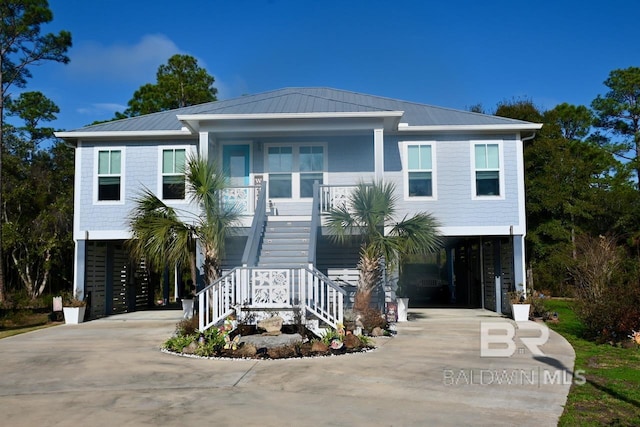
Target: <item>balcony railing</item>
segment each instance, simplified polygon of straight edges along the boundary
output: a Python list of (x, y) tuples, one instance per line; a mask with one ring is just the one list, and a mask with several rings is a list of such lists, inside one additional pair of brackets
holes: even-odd
[(228, 187), (222, 190), (222, 202), (225, 208), (232, 210), (241, 215), (253, 215), (255, 212), (260, 192), (261, 186), (234, 186), (232, 187)]

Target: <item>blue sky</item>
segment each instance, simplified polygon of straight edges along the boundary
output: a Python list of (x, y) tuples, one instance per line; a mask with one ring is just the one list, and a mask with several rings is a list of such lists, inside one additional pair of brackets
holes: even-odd
[(69, 65), (47, 64), (34, 68), (27, 90), (40, 90), (61, 108), (55, 128), (68, 130), (113, 117), (115, 111), (122, 111), (135, 90), (145, 83), (154, 83), (157, 68), (175, 53), (194, 55), (215, 79), (219, 100), (293, 86), (323, 86), (466, 110), (479, 102), (491, 113), (499, 101), (528, 97), (545, 110), (563, 102), (587, 105), (607, 88), (602, 83), (613, 69), (640, 65), (640, 46), (637, 33), (640, 2), (633, 0), (585, 1), (564, 0), (510, 1), (344, 0), (179, 0), (48, 0), (55, 20), (42, 31), (69, 30), (73, 38)]

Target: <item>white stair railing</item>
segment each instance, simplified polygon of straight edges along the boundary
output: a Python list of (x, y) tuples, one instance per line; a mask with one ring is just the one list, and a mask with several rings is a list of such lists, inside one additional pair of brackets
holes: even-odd
[(276, 309), (289, 310), (299, 306), (304, 306), (304, 316), (311, 314), (336, 329), (338, 323), (343, 323), (344, 315), (344, 298), (346, 291), (315, 269), (301, 268), (270, 269), (251, 267), (237, 267), (197, 294), (199, 301), (199, 328), (201, 332), (220, 323), (231, 313), (256, 309)]

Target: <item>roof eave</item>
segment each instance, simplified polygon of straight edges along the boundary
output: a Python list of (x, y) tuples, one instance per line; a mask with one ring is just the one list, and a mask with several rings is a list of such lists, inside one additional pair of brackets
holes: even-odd
[(160, 137), (177, 137), (192, 136), (193, 132), (185, 128), (181, 130), (156, 130), (134, 131), (72, 131), (54, 132), (54, 134), (57, 138), (66, 139), (102, 138), (109, 138), (113, 137), (126, 138), (137, 138)]
[(543, 125), (538, 123), (518, 123), (514, 124), (501, 124), (479, 125), (431, 125), (413, 126), (402, 124), (398, 126), (398, 132), (458, 132), (463, 131), (486, 132), (497, 132), (513, 131), (517, 132), (526, 131), (535, 131), (541, 129)]

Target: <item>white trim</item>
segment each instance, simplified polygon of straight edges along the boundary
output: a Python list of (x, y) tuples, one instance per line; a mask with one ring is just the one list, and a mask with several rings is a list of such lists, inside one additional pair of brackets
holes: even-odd
[(194, 132), (185, 129), (181, 130), (155, 130), (133, 131), (76, 131), (54, 132), (54, 134), (57, 138), (66, 139), (89, 138), (126, 137), (131, 137), (135, 138), (142, 137), (173, 136), (192, 136)]
[(124, 229), (119, 229), (115, 230), (84, 230), (73, 236), (74, 240), (84, 240), (88, 241), (103, 240), (126, 240), (131, 238), (132, 236), (128, 230)]
[(382, 180), (384, 176), (384, 130), (381, 128), (377, 128), (373, 130), (374, 148), (374, 174), (377, 181)]
[[(94, 205), (122, 205), (125, 203), (126, 185), (126, 146), (95, 146), (93, 151), (94, 157), (93, 180), (93, 194), (92, 199)], [(98, 170), (99, 152), (102, 151), (107, 151), (111, 152), (116, 151), (120, 151), (121, 155), (120, 176), (120, 199), (116, 201), (102, 201), (98, 200)]]
[[(437, 149), (436, 148), (437, 144), (435, 140), (417, 140), (415, 141), (399, 141), (402, 170), (403, 196), (405, 201), (437, 201), (437, 196)], [(408, 147), (411, 145), (427, 145), (431, 147), (431, 157), (432, 163), (431, 167), (432, 179), (432, 196), (409, 196), (409, 183), (408, 178), (409, 170)]]
[(302, 119), (317, 118), (321, 119), (330, 118), (355, 118), (402, 117), (405, 111), (369, 111), (367, 112), (327, 112), (305, 113), (267, 113), (245, 114), (178, 114), (177, 119), (181, 121), (208, 121), (231, 120), (257, 120), (290, 119)]
[(450, 226), (440, 227), (439, 230), (444, 237), (463, 236), (484, 236), (493, 235), (497, 236), (520, 235), (524, 235), (526, 232), (526, 227), (523, 225), (502, 225), (498, 226)]
[(194, 154), (194, 149), (192, 145), (158, 145), (157, 171), (157, 175), (156, 179), (157, 183), (156, 188), (156, 193), (162, 201), (169, 205), (178, 205), (189, 204), (188, 195), (188, 190), (186, 187), (186, 176), (185, 179), (185, 199), (164, 199), (163, 188), (163, 152), (166, 150), (176, 150), (185, 149), (185, 171), (189, 156)]
[(82, 159), (88, 150), (84, 148), (82, 143), (79, 143), (75, 150), (74, 184), (74, 192), (73, 200), (74, 198), (73, 217), (73, 231), (74, 235), (80, 232), (80, 216), (81, 218), (83, 204), (81, 203), (82, 183)]
[[(518, 208), (519, 223), (524, 225), (526, 230), (526, 220), (525, 177), (524, 179), (525, 172), (523, 148), (523, 142), (520, 137), (516, 142), (516, 155), (517, 177)], [(522, 233), (526, 235), (526, 231)]]
[(480, 131), (484, 132), (493, 131), (515, 131), (513, 132), (531, 130), (531, 131), (541, 129), (543, 125), (536, 123), (510, 124), (473, 125), (427, 125), (411, 126), (401, 122), (398, 126), (398, 131), (403, 132), (417, 132), (432, 131), (447, 132), (470, 131)]
[[(311, 201), (313, 197), (300, 197), (300, 177), (301, 173), (299, 169), (299, 151), (300, 147), (308, 147), (319, 146), (323, 147), (323, 168), (322, 172), (324, 185), (329, 184), (328, 161), (328, 150), (326, 142), (278, 142), (274, 143), (263, 143), (263, 162), (264, 178), (267, 183), (267, 197), (275, 202), (288, 202)], [(291, 173), (292, 185), (292, 198), (273, 198), (269, 196), (269, 178), (270, 172), (268, 166), (268, 149), (271, 147), (292, 147), (292, 169)]]
[[(471, 200), (505, 200), (505, 168), (503, 146), (503, 140), (470, 140), (470, 156), (471, 178)], [(499, 195), (477, 195), (476, 182), (475, 150), (476, 145), (498, 145), (499, 153)]]

